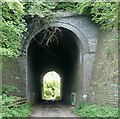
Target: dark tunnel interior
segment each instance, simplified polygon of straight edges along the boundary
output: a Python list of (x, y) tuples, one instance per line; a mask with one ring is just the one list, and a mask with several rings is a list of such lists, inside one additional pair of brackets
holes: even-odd
[[(71, 102), (71, 93), (74, 92), (75, 92), (76, 83), (75, 82), (77, 79), (76, 75), (78, 67), (79, 67), (79, 54), (80, 56), (79, 40), (77, 36), (72, 32), (71, 31), (61, 27), (59, 27), (60, 30), (57, 34), (57, 31), (55, 35), (52, 39), (52, 43), (51, 41), (48, 45), (49, 46), (43, 45), (45, 42), (42, 42), (42, 41), (45, 36), (44, 33), (45, 32), (44, 30), (37, 34), (32, 40), (28, 48), (28, 72), (28, 89), (29, 95), (31, 99), (34, 103), (41, 102), (42, 100), (42, 94), (43, 78), (44, 74), (50, 71), (54, 71), (58, 73), (60, 75), (61, 79), (61, 100), (63, 103), (70, 104)], [(41, 42), (43, 43), (42, 45)]]

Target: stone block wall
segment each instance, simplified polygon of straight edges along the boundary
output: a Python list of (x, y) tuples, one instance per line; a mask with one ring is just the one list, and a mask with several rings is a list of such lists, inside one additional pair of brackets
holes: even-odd
[[(116, 35), (117, 31), (115, 29), (112, 31), (100, 31), (99, 33), (99, 29), (96, 24), (91, 23), (89, 19), (85, 17), (79, 16), (67, 16), (57, 20), (52, 26), (56, 26), (65, 28), (71, 31), (77, 35), (82, 45), (80, 50), (81, 51), (79, 60), (81, 60), (77, 63), (76, 67), (80, 67), (80, 69), (78, 68), (74, 71), (79, 71), (79, 72), (75, 78), (75, 80), (77, 76), (78, 82), (76, 79), (75, 85), (72, 91), (76, 91), (78, 95), (76, 96), (78, 97), (77, 101), (81, 101), (83, 99), (82, 95), (87, 94), (88, 96), (88, 102), (91, 104), (96, 104), (112, 106), (118, 106), (118, 74), (117, 76), (118, 70), (118, 49), (117, 51), (118, 46), (117, 41), (114, 41), (117, 39), (115, 35)], [(18, 60), (9, 58), (4, 58), (3, 61), (2, 76), (2, 80), (3, 84), (14, 86), (18, 87), (19, 88), (21, 92), (19, 95), (24, 97), (28, 95), (28, 97), (33, 98), (32, 96), (30, 97), (27, 93), (28, 89), (28, 85), (27, 81), (31, 79), (28, 78), (27, 58), (27, 48), (34, 35), (38, 33), (42, 30), (42, 27), (40, 27), (40, 23), (36, 25), (33, 24), (33, 26), (37, 26), (37, 29), (33, 28), (30, 33), (28, 39), (26, 40), (25, 47), (24, 51), (26, 51)], [(96, 46), (97, 43), (97, 48)]]
[(13, 94), (19, 96), (23, 96), (22, 91), (21, 91), (23, 87), (22, 86), (21, 84), (22, 80), (20, 76), (21, 72), (20, 70), (19, 61), (15, 59), (11, 58), (3, 57), (2, 60), (2, 84), (5, 85), (10, 86), (14, 86), (18, 88), (21, 92), (17, 94)]
[(100, 34), (100, 38), (98, 42), (95, 57), (95, 61), (93, 65), (93, 67), (91, 79), (89, 89), (89, 93), (88, 100), (90, 104), (96, 104), (110, 106), (118, 106), (118, 45), (117, 38), (116, 33), (117, 35), (117, 30), (113, 29), (112, 31), (101, 31)]

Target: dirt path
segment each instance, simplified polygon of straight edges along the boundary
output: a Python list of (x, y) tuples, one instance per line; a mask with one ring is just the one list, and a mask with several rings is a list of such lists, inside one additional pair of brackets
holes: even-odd
[(58, 103), (43, 103), (45, 104), (41, 104), (33, 106), (33, 111), (31, 117), (79, 117), (77, 115), (72, 112), (73, 107), (66, 105)]

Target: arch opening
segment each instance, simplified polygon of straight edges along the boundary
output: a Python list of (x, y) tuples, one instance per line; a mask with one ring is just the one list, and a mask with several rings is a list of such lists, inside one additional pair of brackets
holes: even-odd
[(59, 74), (57, 72), (53, 71), (50, 71), (46, 73), (43, 78), (43, 89), (42, 94), (43, 92), (42, 97), (42, 99), (45, 100), (60, 100), (61, 98), (61, 78)]
[[(61, 29), (61, 34), (58, 33), (49, 45), (49, 46), (42, 45), (37, 41), (42, 41), (44, 34), (43, 36), (43, 32), (38, 33), (31, 41), (28, 48), (27, 64), (28, 62), (27, 71), (27, 92), (30, 102), (35, 103), (43, 101), (42, 95), (43, 85), (43, 78), (45, 74), (46, 73), (50, 71), (55, 71), (60, 75), (61, 81), (61, 100), (62, 102), (67, 104), (71, 104), (71, 94), (74, 93), (78, 93), (77, 90), (77, 88), (81, 88), (79, 84), (81, 75), (80, 72), (80, 59), (81, 47), (79, 38), (71, 31), (62, 27), (59, 27), (60, 31)], [(56, 40), (57, 37), (57, 42)]]

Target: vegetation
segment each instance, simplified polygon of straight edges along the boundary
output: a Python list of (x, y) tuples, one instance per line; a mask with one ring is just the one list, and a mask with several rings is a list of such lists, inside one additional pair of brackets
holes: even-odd
[(27, 32), (27, 24), (24, 18), (25, 18), (26, 15), (30, 15), (32, 17), (36, 17), (37, 15), (37, 19), (40, 18), (44, 20), (45, 22), (50, 21), (48, 17), (48, 16), (52, 16), (52, 9), (54, 8), (55, 4), (55, 3), (48, 2), (44, 3), (45, 2), (34, 3), (36, 2), (31, 3), (27, 2), (25, 3), (17, 1), (18, 2), (3, 2), (2, 5), (2, 20), (0, 22), (0, 27), (2, 30), (1, 34), (3, 41), (2, 39), (2, 43), (1, 41), (2, 47), (0, 47), (0, 55), (16, 58), (20, 55), (21, 51), (21, 39), (25, 39), (25, 36), (24, 38), (23, 33)]
[(12, 95), (10, 94), (13, 93), (17, 92), (18, 94), (19, 90), (19, 89), (14, 86), (9, 86), (3, 85), (2, 88), (3, 86), (2, 91), (2, 93), (7, 95), (8, 96)]
[(96, 119), (98, 117), (108, 117), (113, 119), (113, 117), (118, 117), (118, 108), (109, 107), (94, 105), (88, 105), (82, 102), (83, 103), (79, 103), (73, 111), (74, 112), (80, 116), (82, 117), (86, 117), (88, 119), (91, 117), (94, 117)]
[[(53, 78), (50, 74), (49, 77), (47, 74), (46, 77), (45, 77), (43, 82), (44, 84), (44, 93), (43, 98), (46, 99), (60, 99), (61, 98), (60, 95), (60, 87), (61, 89), (60, 84), (60, 79), (58, 79), (58, 78), (55, 74), (57, 73), (54, 74), (53, 72)], [(51, 73), (50, 71), (49, 73)]]
[(0, 110), (0, 118), (5, 117), (5, 118), (16, 117), (16, 118), (25, 117), (29, 116), (31, 113), (31, 107), (26, 104), (26, 101), (22, 101), (25, 100), (21, 97), (13, 96), (10, 94), (14, 92), (14, 91), (18, 91), (18, 89), (16, 87), (12, 86), (4, 86), (6, 85), (3, 86), (2, 95), (0, 95), (0, 103), (1, 101)]
[(98, 2), (68, 2), (67, 4), (63, 3), (59, 3), (58, 8), (59, 9), (69, 10), (70, 12), (74, 12), (79, 14), (82, 15), (88, 16), (91, 17), (94, 22), (99, 24), (100, 25), (102, 29), (111, 29), (115, 27), (117, 27), (118, 23), (118, 3), (116, 2), (104, 2), (100, 1)]
[(57, 3), (55, 2), (38, 2), (40, 3), (36, 2), (33, 2), (32, 4), (31, 2), (30, 9), (28, 9), (28, 14), (31, 15), (33, 16), (31, 17), (35, 17), (37, 14), (37, 18), (38, 17), (44, 20), (47, 19), (48, 16), (49, 19), (53, 17), (54, 13), (53, 10), (53, 8), (54, 10), (57, 5)]
[[(1, 37), (2, 37), (2, 41), (0, 41), (1, 46), (0, 47), (0, 56), (5, 56), (15, 58), (19, 57), (21, 52), (21, 39), (26, 39), (24, 34), (27, 34), (27, 23), (25, 19), (25, 17), (29, 15), (32, 19), (33, 17), (37, 20), (35, 21), (43, 20), (44, 23), (48, 25), (56, 16), (58, 10), (62, 10), (72, 12), (79, 13), (77, 14), (88, 16), (103, 29), (111, 30), (112, 29), (117, 26), (120, 21), (119, 22), (117, 11), (118, 13), (118, 3), (116, 2), (38, 2), (40, 3), (34, 2), (19, 2), (19, 0), (15, 1), (17, 2), (3, 2), (2, 5), (2, 17), (0, 23), (0, 29), (3, 29), (0, 33)], [(1, 104), (0, 109), (0, 117), (25, 117), (29, 115), (30, 115), (31, 109), (32, 108), (25, 103), (21, 104), (23, 103), (18, 104), (17, 101), (20, 100), (24, 100), (20, 97), (14, 96), (11, 95), (13, 91), (18, 91), (18, 89), (14, 87), (7, 86), (3, 86), (3, 93), (0, 97)], [(86, 117), (116, 117), (117, 115), (117, 109), (108, 107), (93, 105), (90, 106), (86, 105), (81, 107), (81, 105), (79, 105), (75, 108), (74, 112), (75, 112), (81, 116)], [(58, 88), (60, 88), (58, 84), (58, 82), (54, 81), (45, 83), (45, 84), (46, 89), (45, 90), (44, 98), (51, 98), (58, 99), (60, 98), (60, 94), (58, 92)], [(56, 88), (57, 90), (53, 89)]]
[(2, 41), (2, 47), (0, 47), (0, 55), (17, 58), (20, 54), (21, 52), (21, 48), (20, 43), (21, 45), (21, 39), (25, 39), (23, 33), (27, 32), (27, 24), (24, 18), (28, 15), (37, 19), (36, 21), (40, 19), (41, 19), (47, 24), (49, 24), (55, 17), (58, 10), (64, 10), (77, 13), (81, 15), (83, 15), (90, 16), (94, 22), (99, 24), (103, 29), (111, 29), (117, 26), (118, 22), (118, 16), (117, 12), (118, 8), (118, 3), (116, 2), (38, 2), (21, 2), (18, 1), (14, 2), (3, 2), (2, 5), (2, 19), (0, 22), (0, 27), (2, 30), (1, 35), (3, 40)]
[(24, 8), (23, 4), (22, 4), (19, 2), (4, 2), (2, 5), (2, 20), (0, 22), (0, 29), (2, 29), (1, 35), (2, 37), (2, 47), (0, 47), (0, 54), (5, 56), (12, 57), (16, 57), (20, 55), (20, 42), (23, 37), (23, 32), (26, 32), (27, 28), (26, 27), (25, 19), (24, 21), (23, 17), (25, 14)]
[(60, 99), (60, 85), (58, 81), (57, 80), (53, 80), (49, 81), (50, 80), (44, 82), (44, 98), (47, 99)]

